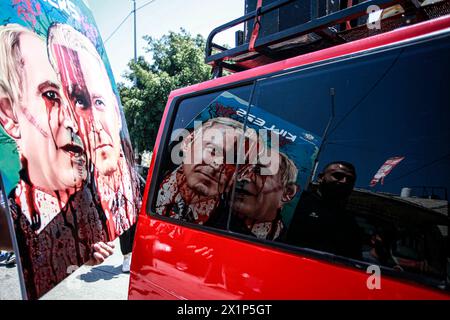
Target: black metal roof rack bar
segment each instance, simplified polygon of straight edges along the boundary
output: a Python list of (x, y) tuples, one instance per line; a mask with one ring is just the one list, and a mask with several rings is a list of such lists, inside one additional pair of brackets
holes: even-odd
[[(212, 48), (218, 46), (212, 42), (214, 37), (219, 33), (238, 25), (244, 22), (248, 21), (257, 16), (258, 10), (254, 11), (249, 13), (241, 17), (231, 21), (214, 29), (209, 35), (207, 39), (206, 46), (206, 58), (208, 63), (208, 59), (212, 54)], [(296, 0), (281, 0), (274, 3), (268, 5), (261, 8), (260, 13), (262, 15), (277, 9), (285, 5), (295, 1)]]
[[(266, 53), (271, 50), (267, 50), (269, 46), (289, 40), (297, 37), (315, 32), (331, 38), (333, 35), (329, 33), (328, 28), (336, 25), (359, 17), (367, 14), (367, 10), (369, 6), (377, 6), (381, 9), (397, 4), (409, 3), (415, 0), (368, 0), (358, 4), (318, 18), (317, 9), (317, 0), (311, 0), (311, 21), (262, 37), (257, 38), (255, 44), (255, 51), (261, 53)], [(219, 33), (229, 29), (237, 25), (255, 18), (259, 14), (261, 16), (276, 9), (294, 2), (294, 0), (282, 0), (272, 3), (232, 21), (216, 28), (208, 35), (206, 46), (206, 52), (205, 62), (214, 66), (225, 66), (230, 69), (240, 70), (239, 66), (232, 67), (234, 64), (228, 64), (224, 61), (230, 58), (244, 55), (250, 53), (248, 43), (230, 49), (226, 49), (213, 43), (214, 37)], [(212, 49), (217, 48), (220, 52), (213, 54)]]
[(394, 4), (405, 2), (400, 0), (369, 0), (326, 16), (313, 19), (307, 23), (297, 26), (288, 29), (256, 40), (255, 47), (266, 46), (289, 39), (290, 37), (302, 35), (313, 32), (318, 29), (326, 28), (358, 17), (367, 14), (367, 10), (369, 6), (374, 5), (379, 7), (382, 9)]

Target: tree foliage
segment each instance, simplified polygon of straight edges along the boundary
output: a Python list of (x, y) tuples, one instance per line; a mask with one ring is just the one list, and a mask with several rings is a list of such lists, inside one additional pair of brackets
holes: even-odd
[(151, 62), (146, 61), (144, 57), (139, 57), (137, 63), (130, 61), (129, 66), (130, 70), (124, 76), (134, 83), (131, 87), (124, 84), (119, 84), (119, 90), (132, 143), (140, 152), (153, 149), (154, 144), (168, 96), (172, 90), (205, 81), (211, 78), (210, 67), (204, 63), (205, 39), (200, 35), (193, 37), (186, 30), (182, 29), (178, 32), (170, 32), (158, 39), (147, 36), (143, 37), (147, 42), (146, 50), (152, 58)]

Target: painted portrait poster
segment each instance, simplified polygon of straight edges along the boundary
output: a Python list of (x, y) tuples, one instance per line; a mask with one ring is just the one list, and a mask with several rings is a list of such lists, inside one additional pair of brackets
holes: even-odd
[(185, 128), (172, 132), (172, 161), (178, 163), (168, 170), (160, 186), (155, 206), (155, 213), (189, 222), (251, 235), (260, 239), (281, 241), (290, 223), (301, 194), (308, 184), (322, 139), (318, 136), (280, 118), (254, 105), (249, 106), (248, 102), (228, 92), (224, 92), (205, 107)]
[(0, 5), (0, 168), (9, 202), (9, 209), (13, 221), (28, 299), (37, 299), (50, 290), (68, 275), (68, 271), (85, 263), (92, 258), (94, 244), (113, 240), (135, 224), (140, 201), (138, 181), (134, 169), (133, 152), (119, 96), (100, 35), (91, 12), (85, 2), (80, 0), (1, 0)]

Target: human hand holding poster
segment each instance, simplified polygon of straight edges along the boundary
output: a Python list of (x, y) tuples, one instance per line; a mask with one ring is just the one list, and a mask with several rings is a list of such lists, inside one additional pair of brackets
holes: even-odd
[(95, 244), (113, 240), (135, 223), (140, 200), (138, 181), (134, 171), (132, 149), (120, 101), (102, 41), (89, 8), (80, 0), (51, 1), (47, 0), (13, 0), (0, 2), (0, 168), (9, 202), (9, 210), (13, 218), (28, 299), (37, 299), (50, 290), (68, 275), (68, 271), (92, 259)]
[(224, 92), (201, 111), (186, 128), (175, 130), (172, 134), (172, 142), (176, 143), (172, 148), (172, 166), (161, 183), (155, 207), (156, 213), (189, 222), (224, 229), (228, 228), (233, 231), (268, 240), (280, 240), (290, 222), (301, 193), (307, 185), (321, 142), (321, 138), (270, 113), (239, 98), (228, 92)]

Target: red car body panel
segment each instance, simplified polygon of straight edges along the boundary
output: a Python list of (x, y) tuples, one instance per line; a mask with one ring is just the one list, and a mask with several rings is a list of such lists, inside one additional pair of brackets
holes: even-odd
[(155, 167), (155, 160), (160, 149), (161, 139), (169, 108), (174, 98), (187, 94), (295, 67), (372, 49), (440, 31), (450, 28), (450, 15), (436, 19), (371, 37), (278, 62), (184, 88), (172, 92), (168, 100), (155, 145), (153, 158), (150, 166), (141, 214), (139, 218), (133, 251), (129, 292), (129, 299), (382, 299), (450, 299), (450, 295), (446, 292), (429, 288), (406, 280), (401, 280), (389, 277), (382, 277), (381, 290), (369, 290), (367, 284), (369, 275), (363, 270), (296, 253), (292, 253), (273, 247), (233, 238), (220, 233), (212, 233), (195, 228), (186, 227), (149, 216), (146, 211), (149, 190)]

